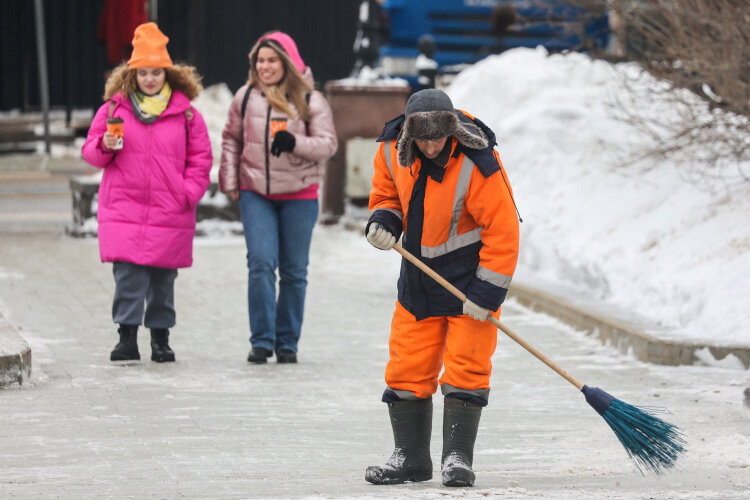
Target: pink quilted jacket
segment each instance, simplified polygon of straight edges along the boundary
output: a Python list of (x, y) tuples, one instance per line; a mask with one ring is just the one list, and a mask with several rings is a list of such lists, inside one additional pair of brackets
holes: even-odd
[(100, 107), (95, 116), (82, 149), (84, 159), (91, 165), (104, 169), (98, 197), (98, 237), (102, 262), (124, 261), (138, 264), (172, 269), (190, 267), (192, 263), (192, 247), (196, 221), (196, 206), (208, 187), (212, 156), (207, 128), (203, 118), (197, 110), (191, 109), (192, 119), (188, 120), (185, 112), (191, 107), (187, 96), (174, 90), (167, 108), (150, 126), (135, 119), (129, 99), (118, 93), (112, 100), (117, 104), (112, 115), (124, 119), (124, 144), (122, 149), (115, 152), (107, 150), (102, 143), (109, 107), (109, 101)]
[[(315, 90), (310, 96), (309, 103), (311, 115), (308, 136), (304, 120), (289, 117), (285, 114), (272, 109), (260, 89), (256, 87), (251, 88), (243, 121), (241, 117), (241, 108), (247, 85), (238, 90), (233, 99), (229, 112), (228, 120), (222, 134), (222, 153), (219, 177), (221, 191), (226, 192), (241, 188), (249, 189), (263, 195), (297, 192), (321, 180), (326, 166), (326, 160), (334, 154), (338, 145), (331, 109), (323, 95)], [(293, 152), (284, 152), (278, 158), (270, 154), (271, 139), (269, 121), (276, 117), (287, 117), (287, 131), (295, 136), (296, 143)], [(304, 76), (309, 80), (313, 79), (309, 67)]]

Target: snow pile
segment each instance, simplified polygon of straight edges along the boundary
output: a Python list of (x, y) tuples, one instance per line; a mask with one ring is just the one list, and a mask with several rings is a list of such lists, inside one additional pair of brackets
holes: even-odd
[(191, 103), (202, 115), (206, 123), (208, 130), (212, 148), (213, 160), (214, 165), (219, 165), (221, 156), (221, 143), (222, 139), (221, 135), (227, 120), (229, 110), (233, 97), (233, 93), (225, 83), (220, 83), (205, 88), (197, 98)]
[[(618, 168), (622, 161), (651, 145), (648, 138), (616, 118), (619, 103), (634, 103), (631, 87), (624, 85), (623, 75), (635, 71), (632, 65), (613, 66), (577, 53), (549, 55), (542, 49), (516, 49), (484, 60), (458, 75), (448, 90), (455, 106), (477, 115), (497, 133), (500, 152), (523, 217), (521, 251), (517, 278), (535, 277), (574, 288), (590, 298), (603, 300), (670, 328), (677, 339), (723, 345), (750, 345), (746, 326), (750, 321), (747, 299), (750, 295), (750, 183), (732, 185), (705, 177), (702, 182), (688, 181), (685, 174), (694, 167), (685, 156), (640, 171)], [(673, 121), (679, 111), (665, 103), (631, 111), (657, 114)], [(664, 83), (646, 79), (645, 84), (655, 87)]]

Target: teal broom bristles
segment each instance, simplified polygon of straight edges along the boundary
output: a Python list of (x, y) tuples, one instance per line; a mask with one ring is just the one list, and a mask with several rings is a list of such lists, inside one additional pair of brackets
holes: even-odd
[(680, 455), (686, 452), (686, 444), (681, 429), (656, 417), (652, 413), (667, 413), (666, 409), (634, 406), (617, 399), (600, 389), (584, 385), (582, 389), (587, 401), (604, 419), (613, 431), (641, 473), (645, 469), (659, 475), (672, 468)]

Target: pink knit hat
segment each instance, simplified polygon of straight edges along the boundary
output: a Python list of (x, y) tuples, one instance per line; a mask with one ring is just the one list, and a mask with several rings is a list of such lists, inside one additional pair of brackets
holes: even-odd
[(287, 34), (279, 31), (276, 31), (262, 36), (259, 40), (260, 41), (268, 39), (275, 41), (280, 45), (287, 54), (300, 74), (304, 74), (306, 66), (300, 55), (295, 41)]

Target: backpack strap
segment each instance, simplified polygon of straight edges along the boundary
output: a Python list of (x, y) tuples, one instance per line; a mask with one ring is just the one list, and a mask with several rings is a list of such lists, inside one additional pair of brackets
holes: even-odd
[(110, 118), (112, 117), (114, 109), (115, 109), (116, 105), (116, 104), (114, 101), (110, 99), (109, 104), (108, 113), (107, 117)]
[[(309, 120), (305, 120), (305, 126), (306, 136), (310, 136), (309, 124)], [(311, 94), (310, 92), (309, 92), (305, 94), (305, 100), (308, 107), (310, 102)]]
[(243, 120), (243, 124), (244, 122), (244, 118), (249, 97), (250, 93), (250, 87), (249, 84), (244, 95), (241, 107), (241, 116)]

